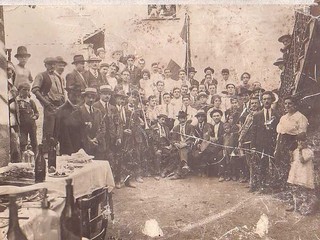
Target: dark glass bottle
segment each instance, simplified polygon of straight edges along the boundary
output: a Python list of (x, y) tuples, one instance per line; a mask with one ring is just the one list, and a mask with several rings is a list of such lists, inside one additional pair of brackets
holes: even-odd
[(18, 218), (18, 207), (16, 203), (16, 196), (12, 195), (10, 195), (9, 198), (10, 203), (9, 208), (9, 226), (7, 234), (7, 239), (10, 240), (27, 240), (27, 238), (20, 228)]
[(42, 144), (39, 144), (37, 158), (36, 156), (35, 165), (35, 181), (36, 183), (43, 182), (45, 180), (46, 174), (46, 163), (43, 154), (43, 148)]
[(60, 220), (61, 238), (61, 240), (80, 240), (81, 238), (81, 226), (80, 215), (78, 210), (75, 206), (75, 201), (73, 193), (73, 190), (72, 179), (67, 179), (66, 182), (67, 183), (66, 188), (66, 199), (65, 206), (62, 212)]
[(54, 138), (50, 138), (49, 144), (48, 157), (48, 167), (50, 170), (50, 167), (54, 167), (56, 170), (56, 156), (57, 154), (56, 149), (56, 145), (57, 145), (55, 140)]

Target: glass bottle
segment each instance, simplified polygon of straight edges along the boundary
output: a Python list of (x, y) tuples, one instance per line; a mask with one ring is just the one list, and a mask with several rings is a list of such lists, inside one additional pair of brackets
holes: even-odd
[(80, 215), (78, 210), (75, 206), (75, 201), (73, 193), (73, 190), (72, 179), (67, 179), (66, 182), (66, 199), (65, 206), (62, 212), (60, 220), (61, 236), (61, 240), (80, 240), (81, 238), (81, 226)]
[(44, 189), (44, 198), (41, 204), (42, 209), (41, 214), (40, 216), (36, 218), (35, 222), (33, 224), (34, 240), (60, 240), (60, 229), (59, 218), (58, 214), (51, 210), (49, 208), (50, 205), (47, 198), (47, 189)]
[(43, 145), (41, 144), (39, 144), (37, 158), (36, 156), (35, 165), (35, 181), (36, 183), (43, 182), (45, 180), (46, 174), (46, 162), (43, 155)]
[(53, 167), (56, 169), (56, 156), (57, 154), (56, 149), (56, 145), (57, 145), (55, 140), (54, 138), (50, 138), (49, 142), (48, 159), (48, 168)]
[(16, 203), (16, 196), (14, 195), (10, 195), (9, 198), (10, 203), (9, 206), (9, 226), (7, 234), (7, 239), (10, 240), (27, 240), (27, 238), (23, 232), (22, 231), (19, 224), (18, 217), (18, 207)]

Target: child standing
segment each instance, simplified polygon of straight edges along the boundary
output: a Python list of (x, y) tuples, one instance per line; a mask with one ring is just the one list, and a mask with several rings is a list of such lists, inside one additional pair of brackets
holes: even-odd
[(21, 151), (27, 150), (26, 149), (26, 147), (28, 143), (28, 137), (30, 138), (30, 142), (32, 147), (32, 150), (36, 155), (37, 151), (37, 138), (36, 134), (37, 130), (36, 123), (35, 121), (38, 119), (39, 115), (37, 108), (34, 101), (29, 97), (30, 95), (30, 85), (27, 83), (23, 83), (18, 86), (18, 88), (19, 94), (17, 98), (17, 102), (19, 107), (20, 123), (20, 145)]
[(306, 215), (311, 214), (314, 209), (316, 202), (314, 199), (315, 196), (314, 191), (315, 187), (314, 170), (314, 162), (313, 164), (314, 155), (313, 151), (308, 147), (306, 140), (306, 133), (301, 133), (303, 134), (298, 134), (297, 139), (298, 147), (293, 151), (292, 156), (291, 168), (289, 174), (287, 182), (292, 184), (293, 194), (293, 203), (291, 207), (286, 211), (299, 211), (301, 214)]

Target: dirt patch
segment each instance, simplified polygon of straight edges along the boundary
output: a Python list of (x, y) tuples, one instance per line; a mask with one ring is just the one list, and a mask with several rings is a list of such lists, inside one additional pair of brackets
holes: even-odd
[(158, 182), (151, 178), (147, 178), (144, 183), (138, 185), (136, 189), (125, 188), (114, 191), (115, 213), (115, 224), (109, 224), (108, 237), (112, 236), (121, 239), (151, 239), (141, 233), (147, 219), (155, 219), (165, 235), (157, 239), (171, 239), (175, 240), (196, 239), (261, 239), (255, 232), (257, 223), (263, 213), (267, 216), (269, 223), (267, 239), (320, 239), (320, 231), (319, 227), (320, 221), (319, 214), (312, 216), (305, 217), (295, 213), (285, 212), (286, 204), (268, 195), (263, 195), (248, 193), (245, 185), (237, 182), (229, 182), (219, 183), (216, 178), (191, 177), (187, 179), (174, 181), (165, 179)]

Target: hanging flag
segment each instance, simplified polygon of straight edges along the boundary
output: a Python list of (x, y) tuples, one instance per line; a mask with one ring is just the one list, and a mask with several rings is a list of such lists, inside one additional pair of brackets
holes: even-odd
[(170, 70), (172, 74), (171, 78), (175, 80), (178, 80), (178, 73), (181, 68), (175, 61), (171, 59), (169, 63), (168, 64), (167, 68), (170, 69)]
[(190, 18), (188, 14), (186, 12), (185, 16), (185, 20), (184, 25), (181, 32), (180, 36), (184, 41), (186, 44), (185, 61), (184, 68), (186, 71), (187, 75), (187, 79), (189, 79), (189, 69), (192, 65), (191, 58), (190, 38)]

